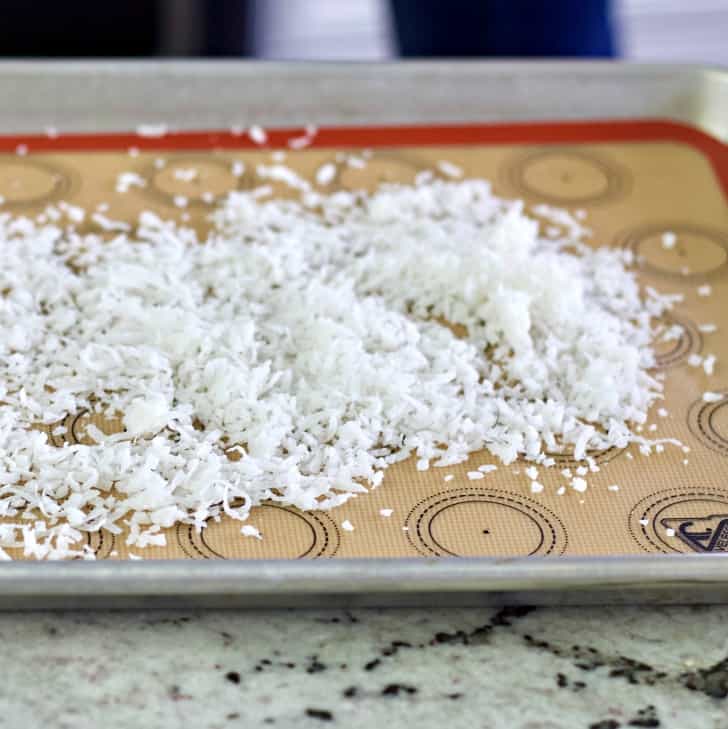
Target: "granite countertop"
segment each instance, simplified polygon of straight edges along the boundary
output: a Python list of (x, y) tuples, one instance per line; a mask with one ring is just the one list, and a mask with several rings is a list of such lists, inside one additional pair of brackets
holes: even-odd
[(612, 729), (634, 727), (725, 729), (728, 725), (728, 610), (720, 607), (682, 608), (644, 608), (479, 609), (229, 612), (146, 612), (0, 613), (0, 634), (8, 667), (0, 691), (0, 726), (32, 728), (194, 727), (198, 729), (237, 727), (391, 727), (494, 729)]

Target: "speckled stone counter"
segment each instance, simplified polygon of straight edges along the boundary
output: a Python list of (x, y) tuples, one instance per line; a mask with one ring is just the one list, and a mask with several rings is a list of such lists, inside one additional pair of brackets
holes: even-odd
[(496, 729), (615, 729), (623, 727), (726, 729), (728, 720), (728, 609), (714, 608), (489, 609), (328, 612), (235, 612), (0, 614), (0, 633), (6, 665), (0, 691), (0, 726), (32, 728), (194, 727), (200, 729), (235, 727), (430, 727)]

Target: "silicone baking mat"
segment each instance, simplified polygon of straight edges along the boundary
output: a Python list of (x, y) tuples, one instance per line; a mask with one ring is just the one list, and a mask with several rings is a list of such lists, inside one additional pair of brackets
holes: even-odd
[[(544, 492), (531, 495), (524, 463), (502, 466), (479, 481), (470, 481), (466, 473), (494, 460), (482, 452), (458, 466), (419, 472), (411, 460), (388, 469), (382, 486), (330, 512), (302, 512), (271, 503), (254, 509), (250, 520), (264, 536), (261, 540), (240, 535), (240, 523), (225, 519), (200, 532), (183, 525), (166, 531), (167, 547), (128, 548), (123, 537), (101, 531), (88, 539), (99, 558), (126, 559), (131, 552), (144, 558), (273, 558), (458, 556), (605, 555), (728, 551), (728, 340), (724, 332), (728, 287), (728, 151), (724, 145), (688, 127), (659, 122), (616, 122), (525, 125), (322, 129), (305, 150), (289, 150), (287, 141), (302, 134), (301, 130), (276, 130), (261, 147), (244, 135), (228, 133), (167, 134), (158, 138), (124, 135), (0, 138), (0, 212), (35, 216), (49, 204), (63, 200), (90, 209), (106, 202), (108, 218), (133, 222), (144, 208), (204, 230), (211, 204), (232, 189), (257, 187), (256, 164), (271, 163), (274, 150), (285, 150), (285, 163), (313, 182), (316, 170), (326, 161), (336, 165), (336, 176), (327, 189), (370, 188), (382, 181), (411, 182), (417, 172), (446, 160), (461, 167), (466, 177), (487, 177), (498, 194), (586, 212), (593, 244), (629, 247), (638, 255), (641, 282), (685, 296), (666, 322), (683, 326), (680, 339), (658, 344), (658, 368), (666, 374), (665, 418), (654, 407), (644, 434), (679, 439), (690, 451), (668, 446), (663, 453), (645, 457), (635, 448), (592, 453), (601, 470), (588, 476), (589, 490), (556, 492), (566, 481), (559, 470), (577, 465), (566, 456), (555, 455), (559, 468), (539, 470)], [(84, 443), (87, 413), (67, 417), (67, 440)], [(114, 187), (121, 172), (137, 172), (147, 184), (119, 194)], [(714, 375), (687, 364), (691, 354), (717, 355)], [(365, 168), (348, 166), (345, 156), (368, 147), (372, 154)], [(666, 251), (660, 240), (667, 230), (676, 233), (677, 245)], [(708, 403), (701, 398), (704, 390), (725, 393), (725, 399)], [(108, 235), (87, 217), (82, 230)], [(235, 160), (246, 163), (242, 177), (232, 173)], [(180, 194), (189, 201), (183, 210), (173, 202)], [(711, 296), (698, 296), (697, 289), (709, 283)], [(716, 324), (716, 332), (701, 332), (703, 324)], [(174, 175), (179, 170), (196, 169), (196, 175)], [(106, 430), (119, 429), (114, 423), (97, 423)], [(291, 194), (282, 184), (276, 194)], [(341, 528), (348, 519), (354, 531)]]

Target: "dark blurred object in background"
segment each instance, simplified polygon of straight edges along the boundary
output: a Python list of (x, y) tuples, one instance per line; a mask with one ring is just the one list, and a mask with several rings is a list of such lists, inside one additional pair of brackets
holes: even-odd
[(609, 0), (447, 0), (391, 0), (401, 55), (409, 57), (611, 57), (616, 54)]
[(251, 46), (248, 0), (52, 0), (3, 0), (0, 7), (0, 57), (140, 57), (162, 55), (189, 56), (242, 56), (248, 54)]
[[(187, 56), (246, 56), (254, 47), (255, 9), (262, 0), (145, 0), (4, 0), (0, 9), (0, 56), (31, 57), (135, 57), (162, 55)], [(557, 56), (608, 57), (616, 55), (609, 0), (389, 0), (401, 54), (410, 57), (546, 57)], [(288, 3), (308, 3), (312, 0), (288, 0), (279, 6), (279, 14)], [(361, 0), (340, 0), (353, 3)]]

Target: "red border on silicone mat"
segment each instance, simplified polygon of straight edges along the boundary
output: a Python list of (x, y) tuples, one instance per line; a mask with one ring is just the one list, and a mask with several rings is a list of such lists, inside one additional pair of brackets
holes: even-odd
[[(671, 141), (690, 145), (703, 153), (711, 163), (728, 198), (728, 145), (689, 125), (663, 120), (605, 120), (525, 123), (336, 127), (321, 127), (306, 148), (445, 146), (516, 144), (555, 144)], [(302, 128), (267, 129), (268, 140), (264, 145), (255, 144), (247, 134), (237, 135), (227, 131), (172, 132), (159, 137), (142, 136), (134, 133), (114, 134), (63, 134), (56, 137), (41, 135), (16, 135), (0, 136), (0, 152), (14, 152), (19, 145), (27, 145), (28, 153), (39, 152), (48, 153), (66, 151), (116, 151), (133, 147), (141, 151), (273, 149), (288, 149), (288, 140), (305, 134)]]

